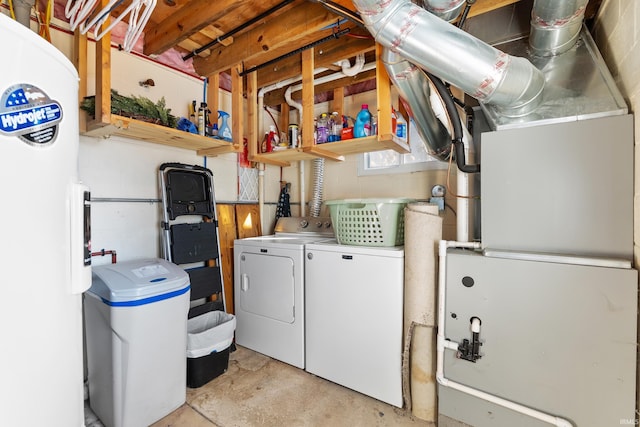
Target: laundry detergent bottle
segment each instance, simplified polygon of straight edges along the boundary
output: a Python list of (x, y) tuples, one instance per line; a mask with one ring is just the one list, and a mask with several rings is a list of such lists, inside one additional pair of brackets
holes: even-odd
[(218, 110), (218, 114), (221, 119), (221, 123), (218, 132), (218, 138), (227, 141), (232, 141), (232, 134), (228, 124), (229, 115), (226, 111)]
[(368, 104), (362, 104), (361, 110), (356, 117), (354, 128), (354, 137), (357, 138), (366, 137), (371, 135), (371, 122), (372, 116), (368, 108)]

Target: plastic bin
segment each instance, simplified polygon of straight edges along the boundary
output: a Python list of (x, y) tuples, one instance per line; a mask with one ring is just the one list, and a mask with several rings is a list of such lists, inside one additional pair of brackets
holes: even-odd
[(187, 320), (187, 386), (191, 388), (198, 388), (225, 372), (228, 368), (229, 348), (232, 343), (236, 324), (236, 320), (234, 315), (221, 311), (211, 311)]
[(341, 244), (363, 246), (399, 246), (404, 244), (404, 206), (416, 200), (407, 198), (395, 198), (393, 199), (356, 199), (334, 200), (325, 202), (329, 209), (337, 241)]
[(85, 295), (84, 306), (86, 329), (87, 359), (90, 406), (106, 427), (136, 427), (150, 425), (180, 407), (186, 401), (186, 363), (184, 355), (187, 338), (187, 314), (189, 307), (190, 286), (188, 274), (181, 268), (163, 259), (148, 259), (94, 267), (92, 285)]

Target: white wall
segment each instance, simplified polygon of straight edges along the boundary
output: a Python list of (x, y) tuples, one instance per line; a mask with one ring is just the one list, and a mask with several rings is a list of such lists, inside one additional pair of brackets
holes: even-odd
[[(180, 149), (115, 137), (104, 139), (81, 137), (79, 168), (80, 177), (91, 189), (92, 199), (161, 199), (159, 187), (158, 170), (160, 165), (165, 162), (178, 162), (204, 166), (204, 158), (198, 156), (191, 150)], [(116, 250), (119, 260), (160, 256), (160, 224), (162, 217), (161, 203), (121, 202), (103, 202), (97, 201), (92, 203), (92, 250)], [(206, 158), (206, 165), (214, 174), (214, 189), (217, 200), (236, 201), (236, 190), (237, 174), (235, 153), (215, 158)], [(94, 265), (111, 262), (109, 258), (94, 258)]]
[[(214, 176), (214, 191), (218, 201), (237, 201), (237, 154), (206, 158), (200, 157), (193, 151), (118, 137), (105, 139), (81, 136), (79, 167), (80, 178), (92, 189), (92, 199), (161, 199), (158, 178), (159, 165), (166, 162), (178, 162), (209, 167)], [(95, 201), (92, 205), (92, 251), (107, 250), (116, 250), (119, 260), (160, 256), (161, 239), (160, 224), (162, 217), (161, 202), (144, 203), (130, 201), (108, 202)], [(204, 86), (202, 80), (168, 68), (141, 57), (112, 49), (112, 87), (125, 96), (143, 96), (155, 102), (164, 97), (167, 106), (176, 117), (188, 116), (188, 105), (194, 98), (199, 104), (202, 99)], [(230, 110), (230, 94), (221, 90), (220, 104), (222, 109)], [(138, 83), (150, 78), (154, 80), (155, 86), (143, 87)], [(91, 70), (89, 82), (89, 93), (93, 94), (94, 76)], [(110, 262), (108, 258), (94, 258), (94, 265)]]

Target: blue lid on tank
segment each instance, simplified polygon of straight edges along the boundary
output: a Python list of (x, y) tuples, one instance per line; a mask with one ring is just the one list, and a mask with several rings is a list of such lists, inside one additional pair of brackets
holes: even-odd
[(92, 267), (92, 285), (88, 292), (102, 299), (105, 303), (113, 305), (140, 305), (157, 301), (186, 293), (189, 289), (189, 276), (183, 269), (172, 263), (163, 259), (142, 259)]

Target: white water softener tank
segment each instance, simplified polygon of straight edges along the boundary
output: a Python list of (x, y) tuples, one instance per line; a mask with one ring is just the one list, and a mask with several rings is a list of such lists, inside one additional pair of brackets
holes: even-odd
[(93, 284), (86, 294), (84, 308), (85, 313), (89, 392), (90, 406), (106, 427), (134, 427), (150, 425), (176, 409), (186, 401), (186, 366), (187, 314), (189, 307), (190, 285), (188, 274), (181, 268), (163, 259), (147, 259), (93, 267)]

